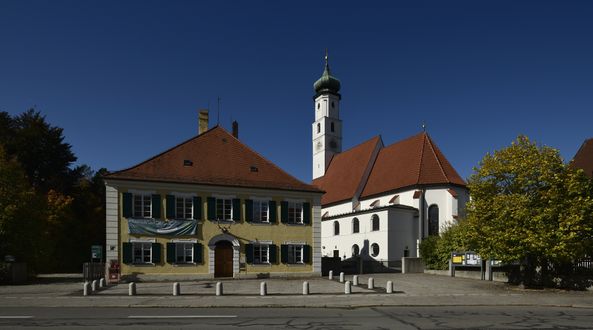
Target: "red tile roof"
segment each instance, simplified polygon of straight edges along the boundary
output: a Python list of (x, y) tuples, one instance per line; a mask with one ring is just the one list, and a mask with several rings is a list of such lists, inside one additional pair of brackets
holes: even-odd
[(322, 197), (322, 205), (324, 205), (352, 198), (360, 186), (365, 170), (369, 163), (373, 161), (372, 156), (377, 144), (382, 144), (380, 136), (377, 136), (344, 152), (337, 154), (332, 158), (324, 176), (317, 179), (313, 180), (313, 184), (319, 187), (326, 192)]
[(575, 155), (573, 159), (570, 163), (571, 167), (579, 169), (583, 169), (586, 175), (593, 178), (593, 138), (585, 140)]
[[(466, 185), (465, 181), (461, 178), (429, 136), (424, 132), (386, 147), (382, 147), (375, 159), (371, 159), (373, 148), (381, 141), (380, 137), (376, 137), (351, 149), (334, 156), (324, 176), (313, 181), (313, 183), (327, 192), (322, 198), (322, 205), (326, 205), (352, 199), (360, 185), (365, 185), (359, 197), (363, 198), (403, 188), (420, 185), (441, 184)], [(367, 181), (362, 183), (364, 170), (370, 162), (373, 166)]]
[(466, 184), (434, 143), (427, 133), (423, 132), (384, 148), (380, 151), (365, 187), (360, 197), (363, 198), (398, 189), (418, 185), (441, 184), (451, 184), (465, 186)]
[[(248, 147), (222, 128), (217, 126), (168, 150), (133, 167), (106, 175), (105, 179), (118, 179), (127, 180), (201, 184), (245, 187), (315, 192), (323, 192), (316, 187), (302, 182), (288, 174), (272, 163)], [(191, 166), (183, 165), (186, 160), (192, 162)]]

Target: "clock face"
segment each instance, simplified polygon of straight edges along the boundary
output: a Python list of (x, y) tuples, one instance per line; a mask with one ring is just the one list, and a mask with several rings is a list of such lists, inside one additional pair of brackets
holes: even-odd
[(316, 148), (317, 150), (321, 150), (321, 149), (323, 146), (320, 140), (318, 143), (317, 141)]

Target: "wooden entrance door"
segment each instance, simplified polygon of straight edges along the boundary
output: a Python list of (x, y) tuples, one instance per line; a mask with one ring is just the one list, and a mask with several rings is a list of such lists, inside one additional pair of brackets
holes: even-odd
[(215, 277), (233, 277), (233, 247), (231, 243), (227, 241), (221, 241), (216, 244), (215, 253)]

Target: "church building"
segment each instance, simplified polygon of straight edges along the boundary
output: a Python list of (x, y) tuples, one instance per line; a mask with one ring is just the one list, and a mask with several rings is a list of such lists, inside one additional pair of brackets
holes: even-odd
[(442, 229), (456, 221), (469, 198), (469, 192), (464, 181), (448, 161), (426, 131), (385, 146), (380, 135), (342, 152), (342, 122), (340, 118), (340, 81), (331, 75), (327, 57), (323, 74), (314, 84), (314, 106), (315, 120), (312, 126), (313, 158), (313, 184), (325, 192), (322, 198), (321, 256), (348, 258), (360, 255), (366, 258), (371, 258), (387, 266), (396, 264), (403, 256), (418, 257), (418, 245), (421, 240), (430, 235), (438, 235)]

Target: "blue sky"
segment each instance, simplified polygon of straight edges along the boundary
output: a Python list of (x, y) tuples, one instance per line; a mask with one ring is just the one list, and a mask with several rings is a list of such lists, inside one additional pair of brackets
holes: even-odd
[(322, 74), (324, 49), (329, 47), (331, 71), (342, 81), (343, 146), (347, 149), (380, 133), (386, 145), (418, 133), (424, 121), (431, 136), (463, 178), (469, 176), (485, 153), (508, 145), (519, 133), (558, 149), (568, 161), (586, 138), (593, 137), (593, 1), (392, 1), (388, 2), (302, 1), (287, 2), (271, 1), (5, 1), (0, 1), (0, 110), (16, 115), (34, 106), (54, 125), (61, 126), (80, 163), (116, 170), (132, 166), (197, 134), (197, 109), (211, 107), (211, 125), (216, 123), (217, 96), (221, 98), (220, 124), (229, 130), (232, 119), (240, 123), (240, 139), (293, 175), (307, 182), (311, 177), (311, 124), (314, 120), (312, 83)]

